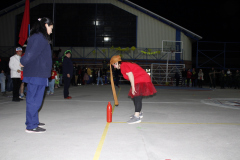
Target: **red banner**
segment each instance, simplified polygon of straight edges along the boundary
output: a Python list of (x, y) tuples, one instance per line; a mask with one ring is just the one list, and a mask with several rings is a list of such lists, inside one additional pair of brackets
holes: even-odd
[(30, 23), (30, 7), (29, 0), (26, 0), (25, 3), (25, 8), (23, 17), (20, 31), (19, 35), (19, 39), (18, 43), (22, 46), (23, 46), (28, 37), (28, 26)]

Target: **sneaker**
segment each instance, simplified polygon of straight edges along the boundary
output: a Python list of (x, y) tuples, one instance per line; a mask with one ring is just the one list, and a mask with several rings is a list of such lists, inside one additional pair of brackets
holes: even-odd
[(39, 121), (38, 127), (42, 127), (45, 126), (45, 123), (40, 123)]
[(140, 123), (141, 121), (140, 117), (133, 116), (133, 118), (132, 118), (128, 121), (126, 122), (129, 124), (131, 124)]
[(37, 127), (33, 129), (26, 129), (26, 132), (29, 133), (42, 133), (46, 132), (46, 129), (40, 128), (41, 127)]
[[(140, 112), (139, 115), (140, 118), (143, 118), (143, 112)], [(133, 118), (134, 114), (129, 117), (132, 118)]]
[(50, 95), (51, 95), (55, 94), (51, 92)]
[(72, 97), (70, 96), (67, 97), (63, 99), (72, 99)]
[(19, 96), (20, 99), (25, 99), (25, 97), (23, 96)]

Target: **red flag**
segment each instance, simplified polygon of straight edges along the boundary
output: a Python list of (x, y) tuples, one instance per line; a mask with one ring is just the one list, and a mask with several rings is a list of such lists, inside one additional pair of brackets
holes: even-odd
[(29, 0), (26, 0), (25, 3), (25, 8), (23, 17), (20, 31), (19, 35), (19, 39), (18, 43), (22, 46), (23, 46), (28, 37), (28, 26), (30, 23), (30, 16), (29, 11), (30, 13), (29, 9), (30, 10)]

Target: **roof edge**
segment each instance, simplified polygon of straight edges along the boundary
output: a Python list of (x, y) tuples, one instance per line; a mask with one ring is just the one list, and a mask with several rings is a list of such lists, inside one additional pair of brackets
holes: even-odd
[(173, 27), (180, 30), (184, 33), (185, 33), (185, 35), (195, 40), (199, 40), (203, 38), (202, 37), (181, 26), (163, 17), (148, 10), (128, 0), (117, 0), (125, 4), (130, 6), (131, 7), (136, 9), (146, 14), (151, 14), (149, 15), (158, 20), (159, 20), (164, 23)]

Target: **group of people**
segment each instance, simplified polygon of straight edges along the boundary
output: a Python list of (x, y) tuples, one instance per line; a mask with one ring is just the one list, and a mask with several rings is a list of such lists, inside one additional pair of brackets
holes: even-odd
[(192, 87), (197, 87), (198, 84), (198, 87), (202, 88), (204, 77), (204, 73), (203, 73), (201, 68), (198, 73), (196, 71), (194, 67), (191, 71), (190, 69), (186, 70), (184, 67), (181, 72), (181, 78), (180, 76), (178, 72), (175, 73), (174, 77), (176, 80), (176, 86), (179, 86), (180, 80), (181, 79), (181, 86), (182, 86), (186, 87), (184, 86), (190, 87), (190, 83)]
[[(230, 88), (239, 89), (240, 87), (240, 77), (239, 70), (235, 70), (237, 71), (233, 74), (231, 70), (229, 68), (226, 72), (225, 70), (217, 71), (212, 67), (212, 68), (207, 75), (204, 74), (202, 69), (199, 69), (198, 74), (194, 68), (186, 70), (184, 67), (181, 72), (182, 76), (181, 86), (194, 87), (197, 87), (202, 88), (203, 86), (204, 79), (209, 79), (209, 85), (210, 89), (216, 89), (216, 82), (219, 82), (221, 89), (223, 89), (226, 87)], [(177, 87), (179, 84), (180, 77), (178, 73), (175, 74), (176, 83)]]
[(218, 81), (221, 89), (229, 88), (240, 89), (240, 75), (239, 70), (236, 70), (234, 74), (230, 69), (227, 69), (227, 71), (223, 70), (219, 71), (216, 71), (213, 67), (209, 73), (210, 81), (210, 88), (216, 88), (216, 82)]

